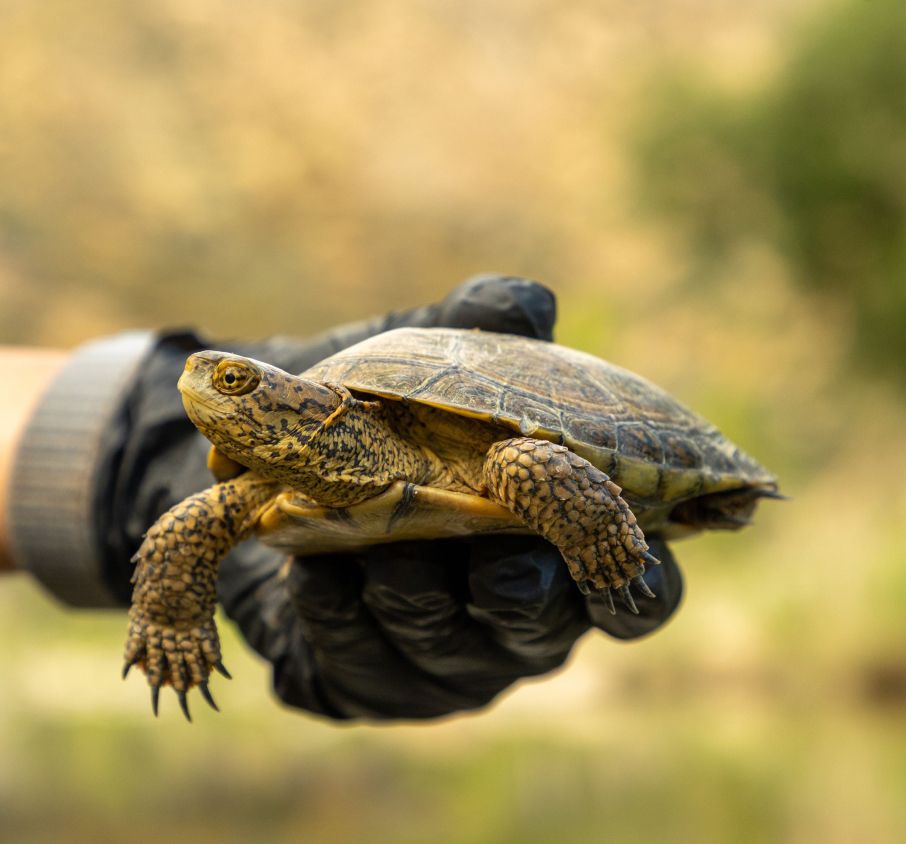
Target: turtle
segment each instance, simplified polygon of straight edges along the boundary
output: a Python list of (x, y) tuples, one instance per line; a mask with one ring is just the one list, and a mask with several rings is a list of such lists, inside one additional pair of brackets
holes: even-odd
[(468, 329), (400, 328), (374, 336), (337, 353), (296, 376), (268, 364), (226, 352), (207, 350), (189, 355), (178, 385), (188, 417), (213, 445), (208, 462), (218, 482), (171, 507), (147, 532), (137, 553), (123, 676), (137, 663), (148, 677), (156, 716), (160, 687), (171, 684), (188, 719), (187, 691), (197, 686), (207, 703), (217, 708), (207, 682), (213, 669), (226, 676), (214, 617), (218, 563), (235, 544), (255, 533), (265, 543), (300, 554), (330, 552), (389, 541), (494, 532), (538, 533), (558, 548), (578, 588), (586, 595), (596, 593), (612, 613), (615, 593), (632, 613), (637, 611), (631, 587), (654, 598), (642, 575), (648, 565), (658, 565), (645, 536), (673, 539), (707, 529), (737, 529), (748, 524), (760, 498), (780, 497), (777, 479), (707, 422), (652, 382), (595, 356), (547, 341)]

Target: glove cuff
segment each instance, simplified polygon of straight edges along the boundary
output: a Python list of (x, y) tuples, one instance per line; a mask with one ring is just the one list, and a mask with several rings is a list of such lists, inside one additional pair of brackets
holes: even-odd
[(155, 339), (151, 332), (130, 332), (86, 344), (76, 350), (41, 398), (17, 448), (12, 471), (9, 516), (10, 542), (14, 558), (57, 598), (72, 606), (91, 607), (119, 606), (123, 602), (110, 587), (103, 573), (101, 546), (95, 516), (99, 479), (104, 476), (98, 465), (100, 455), (114, 453), (109, 439), (124, 428), (117, 418), (123, 411), (123, 396)]

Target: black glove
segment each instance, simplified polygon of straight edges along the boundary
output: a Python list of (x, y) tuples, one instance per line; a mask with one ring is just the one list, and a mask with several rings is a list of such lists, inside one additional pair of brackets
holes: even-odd
[[(241, 545), (222, 564), (219, 591), (226, 612), (238, 623), (249, 644), (273, 664), (275, 691), (285, 703), (335, 718), (425, 718), (482, 706), (520, 677), (541, 674), (563, 663), (575, 641), (593, 624), (621, 640), (642, 636), (664, 623), (679, 603), (683, 581), (664, 543), (651, 542), (652, 552), (664, 562), (644, 574), (657, 599), (636, 595), (639, 616), (619, 606), (612, 616), (597, 597), (582, 598), (557, 550), (543, 539), (529, 536), (486, 536), (460, 540), (421, 541), (378, 546), (357, 552), (295, 559), (285, 578), (278, 573), (283, 559), (274, 551), (254, 542)], [(141, 533), (168, 507), (209, 481), (204, 463), (208, 445), (185, 418), (175, 384), (187, 355), (203, 346), (192, 334), (164, 337), (143, 370), (127, 405), (131, 431), (111, 481), (118, 494), (109, 532), (109, 578), (125, 587), (126, 561), (138, 545)], [(345, 327), (305, 343), (284, 338), (228, 348), (298, 372), (337, 350), (379, 332), (404, 325), (470, 327), (551, 339), (555, 313), (554, 295), (536, 283), (516, 278), (480, 276), (461, 284), (441, 303)]]

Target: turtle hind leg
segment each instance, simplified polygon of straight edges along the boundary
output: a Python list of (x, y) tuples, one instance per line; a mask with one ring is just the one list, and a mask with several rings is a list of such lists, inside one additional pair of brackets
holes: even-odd
[(651, 591), (641, 578), (647, 563), (657, 564), (629, 506), (620, 495), (621, 489), (592, 464), (560, 445), (534, 438), (514, 438), (496, 443), (488, 451), (484, 466), (484, 477), (490, 498), (504, 505), (534, 530), (558, 547), (581, 591), (587, 595), (594, 589), (603, 593), (612, 609), (610, 589), (614, 589), (629, 609), (638, 612), (628, 585), (633, 582), (646, 596)]

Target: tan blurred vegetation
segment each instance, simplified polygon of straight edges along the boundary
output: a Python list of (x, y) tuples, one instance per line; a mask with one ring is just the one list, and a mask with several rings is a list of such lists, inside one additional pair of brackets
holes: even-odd
[[(648, 2), (349, 3), (89, 2), (10, 3), (0, 3), (0, 341), (63, 345), (135, 325), (200, 325), (213, 336), (311, 332), (335, 322), (435, 299), (466, 274), (493, 269), (544, 279), (561, 297), (559, 339), (642, 372), (702, 412), (779, 474), (792, 502), (762, 507), (757, 525), (740, 535), (708, 536), (676, 546), (689, 591), (677, 620), (651, 639), (628, 646), (588, 635), (563, 673), (516, 689), (488, 713), (427, 726), (338, 728), (275, 708), (264, 671), (232, 636), (226, 644), (237, 679), (218, 688), (224, 714), (183, 725), (171, 704), (154, 723), (142, 684), (117, 679), (124, 619), (118, 615), (66, 613), (22, 579), (0, 583), (0, 841), (153, 841), (167, 836), (203, 841), (690, 841), (897, 842), (906, 837), (906, 667), (902, 645), (906, 631), (906, 409), (889, 371), (861, 355), (858, 301), (849, 289), (814, 285), (775, 228), (726, 227), (731, 247), (702, 256), (694, 246), (703, 208), (717, 221), (751, 219), (753, 193), (739, 189), (725, 146), (703, 153), (676, 93), (683, 77), (742, 104), (765, 100), (839, 3), (695, 0)], [(653, 217), (648, 165), (694, 200)], [(871, 295), (903, 294), (895, 274)], [(897, 171), (890, 192), (906, 195)]]
[(749, 90), (728, 91), (720, 84), (684, 73), (672, 74), (670, 84), (655, 86), (654, 106), (646, 110), (637, 150), (643, 195), (679, 228), (697, 261), (689, 278), (714, 281), (732, 269), (738, 255), (762, 244), (781, 254), (796, 284), (825, 293), (823, 307), (843, 307), (851, 336), (842, 340), (855, 361), (905, 382), (903, 361), (906, 356), (906, 103), (906, 6), (897, 0), (878, 0), (869, 4), (854, 2), (809, 24), (776, 74), (768, 82)]

